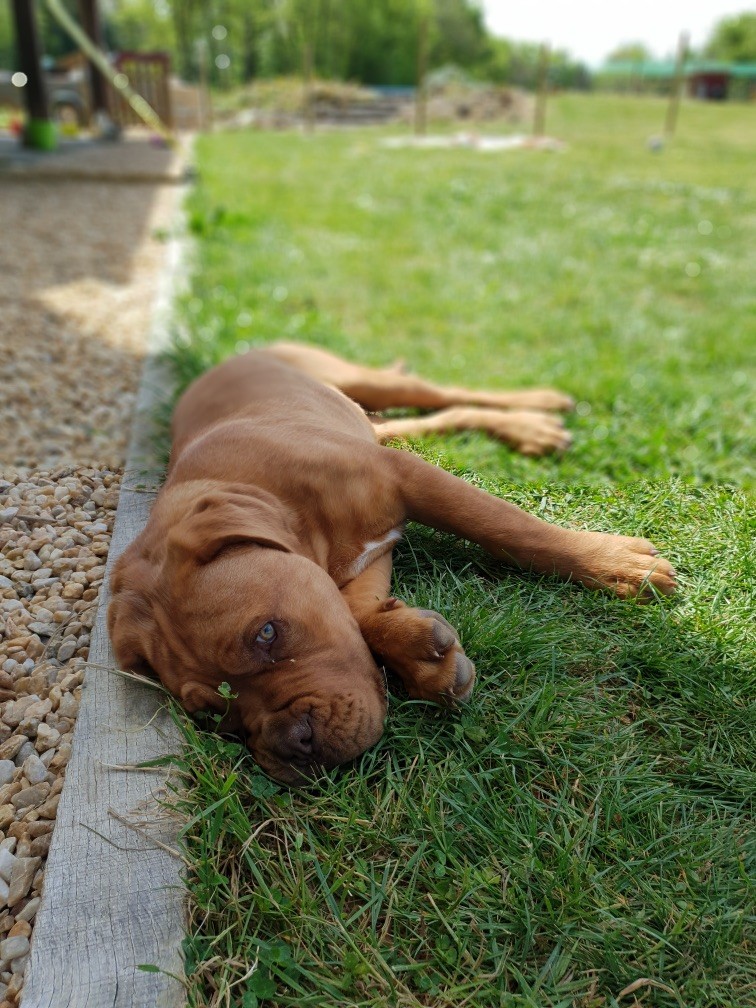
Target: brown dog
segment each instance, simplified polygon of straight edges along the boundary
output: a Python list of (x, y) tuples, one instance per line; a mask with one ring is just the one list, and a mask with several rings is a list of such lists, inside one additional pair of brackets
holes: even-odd
[[(570, 400), (552, 391), (489, 393), (440, 388), (391, 370), (362, 369), (314, 348), (281, 343), (229, 360), (193, 382), (174, 410), (171, 464), (146, 528), (118, 560), (113, 574), (109, 629), (121, 667), (154, 672), (189, 711), (227, 709), (217, 687), (226, 681), (235, 695), (226, 723), (244, 735), (256, 760), (272, 777), (295, 784), (319, 767), (332, 767), (358, 755), (381, 737), (386, 709), (384, 681), (375, 658), (399, 674), (410, 696), (438, 702), (464, 700), (470, 695), (476, 675), (452, 628), (438, 613), (410, 608), (389, 595), (392, 549), (408, 518), (471, 540), (506, 562), (632, 596), (653, 590), (674, 592), (674, 571), (647, 540), (565, 529), (540, 520), (405, 451), (379, 444), (402, 433), (481, 427), (525, 452), (536, 454), (567, 446), (561, 422), (541, 411), (570, 408)], [(371, 422), (357, 403), (370, 410), (409, 405), (442, 410), (428, 417)]]

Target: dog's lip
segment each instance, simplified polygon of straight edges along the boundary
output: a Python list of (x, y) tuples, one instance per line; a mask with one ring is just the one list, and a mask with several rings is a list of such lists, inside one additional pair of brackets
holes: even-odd
[(337, 766), (346, 765), (348, 761), (329, 764), (321, 759), (316, 758), (310, 759), (293, 757), (284, 759), (269, 753), (261, 754), (258, 748), (253, 748), (248, 741), (248, 746), (256, 763), (265, 774), (277, 783), (298, 787), (304, 787), (313, 783), (324, 772)]
[(284, 761), (267, 760), (264, 764), (255, 756), (256, 761), (263, 772), (277, 783), (292, 787), (303, 788), (315, 784), (321, 775), (331, 770), (337, 769), (342, 771), (354, 766), (367, 749), (343, 761), (330, 763), (321, 761), (316, 759), (310, 762), (299, 762), (294, 760)]
[[(266, 744), (264, 733), (247, 731), (246, 744), (254, 759), (265, 773), (277, 782), (295, 786), (305, 786), (324, 772), (340, 767), (350, 765), (378, 742), (384, 733), (387, 710), (385, 699), (380, 697), (382, 708), (379, 716), (368, 708), (363, 711), (363, 719), (359, 727), (363, 730), (367, 728), (368, 740), (366, 744), (346, 745), (344, 752), (340, 752), (341, 744), (327, 735), (327, 724), (323, 723), (314, 707), (298, 716), (305, 717), (312, 732), (313, 749), (311, 753), (277, 752), (276, 741), (272, 739)], [(278, 710), (285, 710), (293, 700)]]

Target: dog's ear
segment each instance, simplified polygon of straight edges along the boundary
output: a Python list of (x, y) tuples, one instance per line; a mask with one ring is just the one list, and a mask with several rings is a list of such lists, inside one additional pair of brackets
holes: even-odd
[(191, 513), (172, 529), (168, 537), (168, 559), (176, 561), (190, 560), (200, 565), (210, 563), (223, 549), (236, 544), (249, 542), (287, 552), (296, 552), (297, 539), (289, 527), (284, 508), (273, 498), (230, 491), (219, 491), (203, 495), (196, 503)]
[(143, 559), (130, 557), (127, 551), (117, 562), (111, 581), (112, 596), (107, 615), (108, 630), (115, 655), (121, 668), (147, 675), (157, 675), (157, 670), (154, 665), (158, 634), (158, 629), (153, 615), (150, 594), (150, 587), (154, 579), (152, 568)]
[(116, 573), (113, 589), (114, 593), (108, 612), (108, 628), (119, 667), (145, 675), (158, 675), (166, 688), (178, 699), (189, 713), (205, 710), (224, 711), (226, 703), (214, 689), (197, 681), (181, 682), (181, 678), (172, 661), (161, 661), (159, 656), (162, 640), (157, 624), (151, 615), (151, 604), (146, 594), (132, 588), (124, 588)]

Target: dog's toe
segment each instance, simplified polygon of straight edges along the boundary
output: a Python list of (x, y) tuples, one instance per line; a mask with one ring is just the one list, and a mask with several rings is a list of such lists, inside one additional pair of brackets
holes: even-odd
[(469, 693), (475, 674), (475, 669), (473, 664), (464, 653), (461, 652), (456, 655), (455, 664), (455, 683), (454, 687), (455, 695), (461, 699), (465, 698)]
[(435, 620), (432, 631), (433, 642), (437, 652), (441, 656), (445, 654), (456, 642), (456, 634), (452, 628), (438, 621)]

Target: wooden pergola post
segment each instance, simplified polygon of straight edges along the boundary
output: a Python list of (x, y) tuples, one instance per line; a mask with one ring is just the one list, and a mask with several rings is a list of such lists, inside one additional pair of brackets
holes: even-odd
[[(91, 101), (91, 118), (98, 119), (102, 114), (109, 119), (108, 93), (105, 79), (96, 65), (90, 59), (88, 67)], [(104, 49), (100, 16), (97, 0), (79, 0), (79, 10), (83, 31), (100, 50)]]
[(12, 6), (15, 25), (19, 68), (26, 78), (26, 83), (23, 90), (28, 118), (23, 140), (24, 145), (44, 150), (49, 150), (55, 147), (55, 130), (50, 118), (48, 95), (41, 65), (41, 50), (34, 9), (33, 0), (13, 0)]

